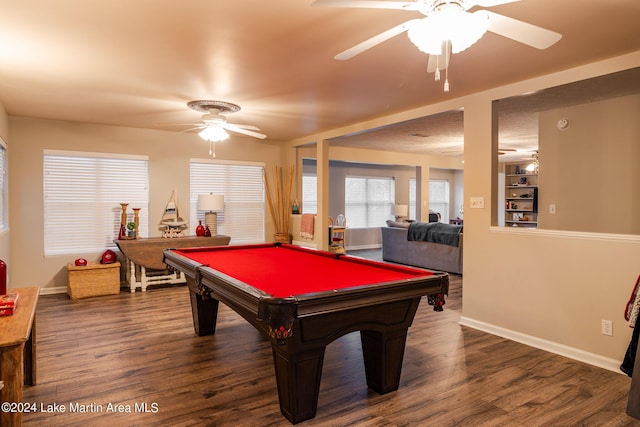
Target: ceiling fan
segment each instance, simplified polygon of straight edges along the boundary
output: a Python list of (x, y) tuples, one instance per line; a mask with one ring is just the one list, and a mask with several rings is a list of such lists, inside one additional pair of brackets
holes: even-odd
[(258, 132), (259, 128), (249, 125), (240, 125), (227, 122), (226, 114), (234, 113), (240, 110), (240, 106), (229, 102), (217, 101), (200, 100), (198, 101), (191, 101), (187, 102), (187, 107), (204, 114), (201, 116), (202, 123), (195, 127), (184, 132), (196, 129), (202, 129), (205, 134), (200, 136), (204, 139), (209, 140), (204, 136), (211, 136), (212, 140), (223, 141), (229, 137), (227, 130), (240, 133), (262, 139), (266, 138), (267, 136)]
[(240, 107), (238, 105), (223, 101), (205, 100), (195, 100), (187, 103), (187, 106), (192, 110), (204, 113), (201, 118), (201, 123), (195, 127), (188, 129), (182, 132), (187, 132), (200, 129), (199, 136), (210, 143), (210, 150), (209, 154), (215, 157), (215, 143), (223, 141), (230, 137), (227, 131), (235, 132), (261, 139), (266, 138), (266, 135), (258, 132), (260, 129), (255, 126), (228, 123), (227, 119), (225, 115), (239, 111)]
[[(347, 60), (369, 49), (406, 31), (411, 41), (422, 51), (430, 55), (427, 72), (436, 72), (436, 80), (439, 80), (439, 70), (448, 68), (451, 53), (458, 53), (469, 47), (483, 36), (486, 30), (538, 49), (546, 49), (561, 39), (561, 34), (518, 20), (486, 10), (467, 11), (476, 6), (489, 7), (516, 2), (521, 0), (425, 0), (403, 1), (359, 0), (316, 0), (311, 5), (318, 7), (370, 8), (379, 9), (394, 9), (420, 12), (426, 17), (418, 19), (412, 19), (368, 39), (336, 55), (336, 60)], [(445, 81), (444, 91), (448, 91), (448, 81)]]

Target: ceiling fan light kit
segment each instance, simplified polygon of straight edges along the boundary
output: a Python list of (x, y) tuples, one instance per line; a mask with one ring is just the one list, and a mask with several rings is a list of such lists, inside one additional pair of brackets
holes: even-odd
[(451, 3), (447, 3), (445, 9), (422, 19), (410, 22), (407, 33), (410, 40), (420, 51), (432, 55), (442, 55), (444, 42), (449, 42), (452, 54), (462, 52), (480, 39), (488, 29), (489, 23), (487, 15), (479, 13), (472, 14)]
[(208, 126), (198, 133), (199, 136), (206, 141), (211, 142), (220, 142), (229, 139), (230, 135), (221, 127), (213, 125), (212, 126)]

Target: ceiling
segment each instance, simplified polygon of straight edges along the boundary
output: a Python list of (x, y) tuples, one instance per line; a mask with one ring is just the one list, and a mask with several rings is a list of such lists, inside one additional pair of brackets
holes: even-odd
[[(344, 62), (333, 59), (336, 54), (407, 20), (422, 17), (419, 13), (399, 10), (311, 7), (312, 0), (135, 0), (0, 0), (0, 100), (9, 115), (174, 131), (184, 130), (189, 123), (198, 123), (201, 114), (186, 107), (188, 101), (198, 99), (221, 100), (238, 104), (243, 108), (229, 117), (229, 122), (257, 126), (270, 142), (289, 141), (537, 76), (640, 50), (640, 0), (523, 0), (490, 8), (489, 10), (561, 33), (563, 38), (547, 50), (538, 50), (489, 32), (469, 49), (452, 57), (449, 78), (451, 89), (447, 94), (426, 70), (427, 56), (412, 45), (404, 33)], [(336, 144), (388, 149), (460, 155), (462, 112), (452, 112), (331, 141)], [(521, 116), (518, 120), (522, 129), (532, 126)], [(636, 74), (629, 76), (636, 88), (640, 80)], [(233, 133), (232, 140), (247, 137)]]

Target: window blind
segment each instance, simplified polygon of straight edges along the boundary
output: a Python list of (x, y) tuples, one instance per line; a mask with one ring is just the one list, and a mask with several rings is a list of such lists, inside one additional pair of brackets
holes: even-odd
[(303, 174), (302, 179), (302, 213), (313, 214), (317, 214), (317, 175)]
[(393, 218), (393, 211), (395, 196), (395, 183), (393, 177), (345, 177), (345, 214), (347, 221), (348, 227), (377, 227), (384, 226), (386, 221)]
[(265, 242), (265, 196), (263, 178), (264, 165), (255, 163), (243, 163), (197, 160), (192, 160), (190, 164), (190, 222), (191, 234), (195, 234), (195, 228), (198, 224), (198, 219), (204, 220), (205, 211), (197, 211), (198, 195), (211, 193), (224, 196), (224, 212), (217, 212), (218, 233), (230, 236), (233, 244), (259, 243)]
[(45, 151), (43, 176), (44, 194), (44, 256), (90, 252), (96, 252), (115, 247), (113, 239), (117, 238), (120, 226), (122, 209), (120, 203), (128, 203), (128, 221), (133, 220), (133, 207), (141, 208), (139, 230), (140, 236), (149, 236), (148, 160), (144, 156), (119, 156), (95, 153), (70, 153)]
[(449, 223), (449, 182), (446, 180), (430, 180), (429, 185), (429, 209), (438, 213), (440, 213), (441, 217), (440, 222)]

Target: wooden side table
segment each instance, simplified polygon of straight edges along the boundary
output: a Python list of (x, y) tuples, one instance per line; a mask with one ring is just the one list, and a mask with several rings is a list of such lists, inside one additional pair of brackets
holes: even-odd
[[(22, 392), (23, 384), (36, 385), (36, 324), (35, 319), (37, 302), (40, 290), (39, 286), (24, 288), (8, 289), (7, 293), (19, 293), (19, 298), (13, 315), (0, 317), (0, 373), (4, 386), (0, 391), (0, 402), (22, 402)], [(21, 411), (13, 412), (0, 411), (0, 426), (20, 426), (22, 421)]]
[(210, 237), (199, 237), (193, 236), (177, 238), (144, 238), (125, 240), (113, 240), (126, 259), (126, 277), (132, 294), (139, 287), (144, 293), (149, 285), (186, 283), (186, 278), (179, 272), (147, 274), (147, 269), (162, 271), (168, 269), (163, 259), (163, 250), (192, 247), (200, 247), (228, 245), (230, 241), (230, 236), (218, 235)]

